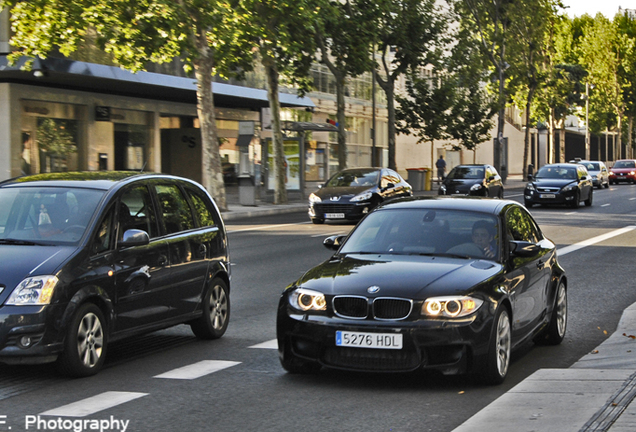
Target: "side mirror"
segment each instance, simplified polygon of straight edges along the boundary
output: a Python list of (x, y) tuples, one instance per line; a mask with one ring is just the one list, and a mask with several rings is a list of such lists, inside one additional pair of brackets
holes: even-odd
[(129, 229), (124, 232), (122, 240), (118, 243), (120, 247), (126, 247), (141, 246), (149, 244), (149, 236), (147, 232), (142, 230), (134, 229)]
[(323, 241), (323, 245), (328, 249), (333, 250), (338, 250), (343, 243), (347, 236), (343, 235), (339, 236), (335, 235), (327, 238)]
[(492, 181), (495, 180), (496, 176), (493, 175), (489, 177), (488, 180), (488, 181)]
[(509, 247), (511, 256), (518, 257), (531, 257), (537, 255), (541, 247), (533, 243), (525, 241), (509, 241)]
[(580, 179), (580, 181), (584, 181), (587, 180), (587, 176), (582, 176)]

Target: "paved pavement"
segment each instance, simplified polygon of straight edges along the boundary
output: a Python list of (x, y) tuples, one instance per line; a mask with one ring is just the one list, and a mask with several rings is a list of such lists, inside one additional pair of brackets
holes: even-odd
[[(632, 403), (636, 396), (636, 303), (625, 310), (614, 334), (590, 353), (583, 357), (568, 369), (540, 369), (459, 426), (453, 432), (554, 432), (636, 432), (636, 403)], [(240, 206), (238, 187), (227, 187), (228, 211), (222, 213), (225, 221), (276, 214), (307, 211), (307, 201), (298, 197), (291, 198), (289, 204), (274, 205), (264, 200), (255, 199), (255, 206)], [(508, 192), (520, 193), (525, 183), (520, 176), (511, 176), (507, 179), (505, 187)], [(433, 191), (417, 191), (415, 195), (437, 195), (437, 185), (433, 184)]]

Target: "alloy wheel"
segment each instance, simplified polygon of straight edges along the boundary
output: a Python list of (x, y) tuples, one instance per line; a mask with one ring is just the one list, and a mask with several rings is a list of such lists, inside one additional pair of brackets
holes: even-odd
[(77, 349), (80, 360), (85, 367), (92, 368), (98, 363), (103, 353), (104, 339), (104, 333), (101, 321), (94, 313), (90, 312), (81, 318), (77, 334)]

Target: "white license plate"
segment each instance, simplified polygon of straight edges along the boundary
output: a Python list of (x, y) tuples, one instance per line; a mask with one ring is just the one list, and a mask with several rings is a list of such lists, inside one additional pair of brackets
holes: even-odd
[(341, 219), (345, 218), (345, 214), (343, 213), (326, 213), (325, 216), (325, 218), (330, 219)]
[(372, 333), (362, 332), (340, 331), (336, 331), (336, 346), (384, 349), (402, 349), (403, 345), (402, 334), (394, 333)]
[(554, 194), (540, 194), (540, 198), (545, 199), (553, 199), (557, 196)]

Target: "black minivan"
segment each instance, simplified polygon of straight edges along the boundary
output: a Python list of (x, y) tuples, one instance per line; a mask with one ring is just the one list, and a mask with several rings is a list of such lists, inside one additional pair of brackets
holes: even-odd
[(109, 343), (122, 338), (187, 322), (197, 337), (216, 340), (226, 332), (230, 314), (230, 271), (228, 245), (225, 228), (217, 207), (203, 187), (191, 180), (167, 175), (126, 172), (44, 173), (0, 182), (0, 362), (10, 364), (57, 362), (61, 372), (73, 376), (86, 376), (96, 374), (103, 365)]

